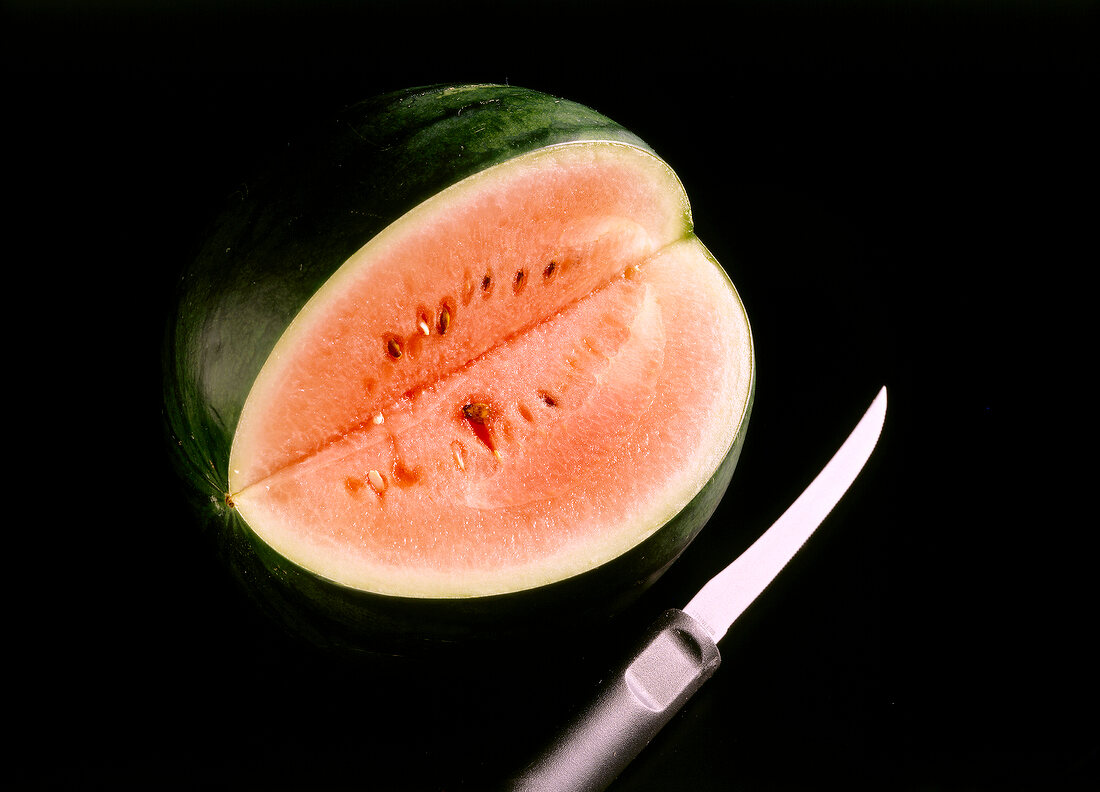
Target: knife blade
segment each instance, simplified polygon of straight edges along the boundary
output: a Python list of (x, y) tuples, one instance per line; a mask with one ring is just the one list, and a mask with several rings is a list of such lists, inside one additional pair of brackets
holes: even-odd
[(722, 660), (717, 644), (741, 614), (755, 601), (829, 514), (860, 473), (875, 448), (886, 417), (886, 387), (882, 388), (845, 442), (816, 477), (778, 520), (732, 563), (704, 585), (683, 609), (669, 609), (653, 624), (625, 662), (602, 681), (595, 696), (554, 739), (547, 749), (517, 775), (507, 788), (513, 792), (599, 792), (604, 791), (714, 672)]

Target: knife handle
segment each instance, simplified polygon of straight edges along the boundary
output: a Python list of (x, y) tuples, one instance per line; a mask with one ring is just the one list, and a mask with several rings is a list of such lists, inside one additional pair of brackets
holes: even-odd
[(703, 625), (682, 611), (670, 608), (656, 621), (629, 659), (613, 674), (602, 681), (594, 699), (582, 709), (546, 750), (515, 777), (509, 789), (513, 792), (596, 792), (606, 789), (718, 667), (720, 658), (717, 646)]

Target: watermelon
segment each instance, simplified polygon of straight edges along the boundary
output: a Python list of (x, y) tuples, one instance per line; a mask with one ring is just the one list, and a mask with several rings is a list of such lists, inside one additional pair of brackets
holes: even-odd
[(165, 412), (173, 456), (197, 508), (234, 572), (261, 606), (294, 631), (323, 645), (394, 651), (512, 636), (557, 617), (600, 619), (631, 601), (669, 566), (706, 523), (726, 489), (743, 443), (754, 391), (755, 363), (747, 314), (730, 279), (694, 233), (687, 195), (672, 168), (638, 137), (588, 107), (531, 90), (503, 85), (441, 85), (394, 92), (350, 107), (306, 137), (231, 198), (181, 279), (165, 345)]

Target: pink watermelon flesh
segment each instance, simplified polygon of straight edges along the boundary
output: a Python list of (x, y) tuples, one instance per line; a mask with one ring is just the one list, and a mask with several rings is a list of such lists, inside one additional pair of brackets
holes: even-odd
[(258, 535), (289, 559), (337, 583), (380, 593), (424, 597), (482, 596), (542, 585), (605, 563), (646, 538), (677, 513), (708, 480), (736, 437), (748, 399), (752, 375), (751, 339), (742, 306), (724, 273), (690, 231), (687, 203), (676, 177), (660, 159), (623, 144), (585, 143), (542, 150), (485, 171), (437, 195), (398, 221), (353, 256), (314, 297), (286, 332), (251, 390), (234, 439), (230, 483), (233, 504)]

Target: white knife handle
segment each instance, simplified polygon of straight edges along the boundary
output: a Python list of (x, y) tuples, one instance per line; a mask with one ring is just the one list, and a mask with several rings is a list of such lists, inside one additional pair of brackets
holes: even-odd
[(548, 749), (515, 778), (509, 788), (513, 792), (595, 792), (606, 789), (679, 709), (713, 673), (721, 662), (718, 649), (705, 627), (683, 611), (670, 609), (653, 625), (628, 662), (602, 682), (595, 698), (559, 735)]

